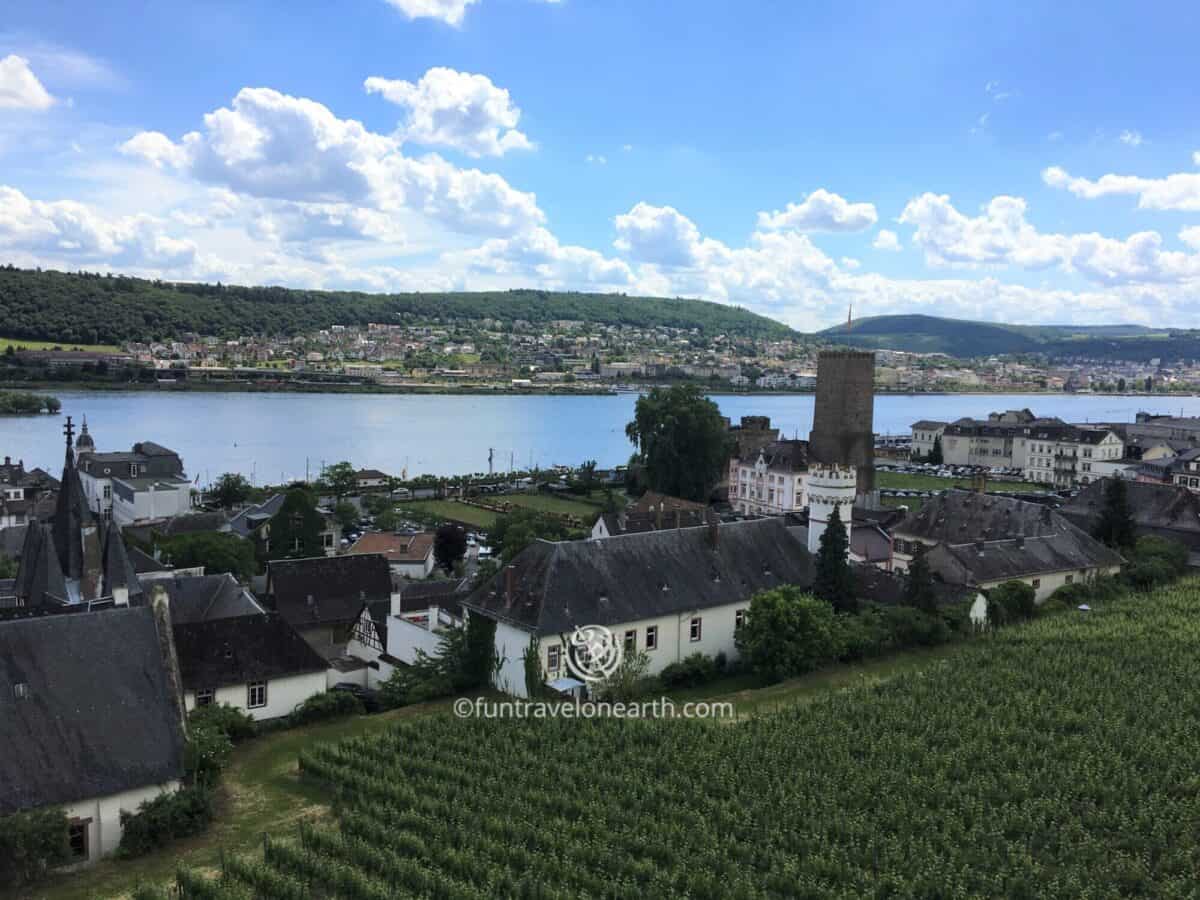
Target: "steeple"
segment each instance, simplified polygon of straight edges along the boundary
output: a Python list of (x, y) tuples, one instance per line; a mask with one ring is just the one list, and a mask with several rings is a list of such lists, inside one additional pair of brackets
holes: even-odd
[(81, 454), (94, 451), (95, 447), (93, 439), (89, 432), (86, 417), (84, 415), (80, 434), (74, 445), (76, 453)]

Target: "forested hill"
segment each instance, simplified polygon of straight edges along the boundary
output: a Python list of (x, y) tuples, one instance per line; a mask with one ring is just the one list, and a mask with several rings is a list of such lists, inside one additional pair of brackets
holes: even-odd
[(1157, 330), (1138, 325), (1101, 325), (1093, 326), (1057, 325), (1037, 326), (967, 321), (923, 315), (890, 315), (866, 318), (853, 322), (849, 329), (843, 324), (818, 333), (817, 338), (860, 347), (927, 353), (938, 352), (961, 358), (1011, 354), (1040, 354), (1057, 359), (1079, 358), (1146, 361), (1156, 358), (1171, 360), (1200, 358), (1200, 335), (1193, 331), (1165, 328)]
[(0, 266), (0, 336), (34, 340), (118, 344), (127, 340), (165, 339), (186, 332), (222, 336), (250, 334), (293, 335), (339, 324), (398, 323), (406, 316), (530, 321), (579, 320), (602, 325), (661, 326), (700, 329), (704, 334), (762, 338), (798, 337), (788, 326), (737, 307), (696, 300), (527, 290), (466, 293), (379, 294), (163, 282), (121, 276), (24, 270)]

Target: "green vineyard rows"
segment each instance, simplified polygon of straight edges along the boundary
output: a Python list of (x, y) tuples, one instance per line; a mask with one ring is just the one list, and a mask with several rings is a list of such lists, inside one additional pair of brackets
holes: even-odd
[(734, 725), (696, 721), (460, 720), (447, 716), (413, 719), (379, 735), (314, 747), (301, 756), (301, 771), (336, 795), (336, 821), (266, 840), (262, 859), (228, 858), (219, 880), (181, 873), (177, 893), (186, 898), (535, 898), (932, 898), (1043, 898), (1196, 897), (1200, 891), (1200, 712), (1195, 695), (1200, 662), (1200, 581), (1193, 580), (1093, 610), (1047, 617), (968, 644), (950, 658), (880, 686), (856, 689)]

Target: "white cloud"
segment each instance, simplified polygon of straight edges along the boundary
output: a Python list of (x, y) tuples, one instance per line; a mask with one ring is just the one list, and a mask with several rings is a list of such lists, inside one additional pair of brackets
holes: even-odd
[(438, 20), (455, 27), (462, 23), (467, 7), (479, 1), (477, 0), (385, 0), (411, 20), (422, 18), (430, 18)]
[(1047, 135), (1047, 139), (1049, 142), (1056, 143), (1062, 141), (1064, 137), (1064, 132), (1057, 130), (1051, 132)]
[(25, 57), (12, 54), (0, 59), (0, 108), (17, 109), (44, 110), (55, 104), (55, 99), (44, 87), (30, 67), (29, 62)]
[(590, 154), (586, 154), (585, 160), (588, 164), (603, 165), (607, 165), (607, 159), (604, 155)]
[(849, 257), (841, 257), (840, 263), (843, 268), (850, 270), (855, 270), (861, 267), (861, 262), (857, 259)]
[(625, 152), (630, 152), (634, 149), (632, 144), (627, 143), (622, 145), (622, 150)]
[(1040, 232), (1025, 219), (1027, 204), (1021, 197), (995, 196), (978, 217), (965, 216), (954, 207), (947, 195), (925, 194), (908, 202), (899, 220), (916, 228), (914, 240), (925, 252), (927, 261), (933, 265), (1013, 265), (1033, 271), (1054, 267), (1079, 274), (1090, 281), (1110, 285), (1149, 283), (1184, 283), (1200, 278), (1200, 255), (1162, 250), (1162, 237), (1156, 232), (1139, 232), (1122, 241), (1097, 234), (1057, 234)]
[(866, 202), (850, 203), (840, 196), (823, 189), (817, 189), (798, 204), (789, 202), (783, 211), (762, 212), (758, 213), (758, 228), (773, 230), (788, 229), (811, 232), (857, 232), (871, 227), (877, 222), (877, 214), (874, 205)]
[(123, 151), (161, 166), (168, 165), (201, 181), (260, 198), (307, 203), (340, 203), (392, 213), (415, 213), (459, 233), (511, 234), (540, 224), (545, 220), (533, 194), (515, 190), (501, 176), (472, 169), (460, 169), (434, 153), (418, 158), (404, 156), (398, 139), (372, 132), (355, 120), (337, 118), (325, 105), (265, 88), (243, 88), (231, 106), (204, 115), (204, 132), (191, 132), (175, 143), (154, 132), (143, 132), (121, 146)]
[(1144, 143), (1144, 139), (1140, 132), (1129, 130), (1125, 130), (1120, 134), (1119, 139), (1122, 143), (1135, 148)]
[(430, 146), (443, 146), (457, 149), (473, 157), (502, 155), (512, 150), (525, 150), (534, 147), (526, 135), (516, 129), (521, 113), (512, 102), (508, 91), (496, 86), (484, 75), (466, 73), (443, 67), (436, 67), (428, 70), (416, 84), (407, 81), (370, 77), (363, 83), (368, 93), (379, 93), (387, 100), (408, 110), (408, 118), (398, 133), (407, 140)]
[(1107, 196), (1120, 195), (1138, 196), (1138, 208), (1158, 210), (1200, 211), (1200, 173), (1173, 173), (1163, 178), (1146, 178), (1134, 176), (1107, 174), (1096, 180), (1072, 176), (1061, 167), (1049, 167), (1042, 172), (1043, 181), (1049, 186), (1067, 190), (1076, 196), (1085, 199), (1094, 199)]
[(526, 284), (530, 278), (547, 287), (585, 287), (615, 290), (626, 287), (633, 282), (633, 272), (625, 261), (606, 258), (600, 253), (586, 248), (560, 244), (556, 237), (544, 228), (537, 228), (514, 238), (489, 240), (480, 247), (469, 251), (445, 254), (443, 259), (451, 263), (463, 263), (475, 271), (523, 278)]
[(1179, 233), (1179, 237), (1181, 241), (1196, 251), (1200, 251), (1200, 226), (1192, 226), (1182, 229)]
[(900, 251), (902, 248), (898, 236), (894, 231), (887, 229), (880, 229), (871, 245), (876, 249), (887, 251)]
[(640, 201), (627, 213), (615, 217), (614, 222), (618, 236), (613, 246), (638, 262), (677, 267), (694, 266), (707, 253), (716, 249), (715, 242), (706, 243), (701, 240), (699, 231), (692, 221), (670, 206), (658, 207)]
[(22, 250), (75, 261), (100, 261), (114, 265), (153, 266), (168, 270), (192, 264), (196, 254), (195, 243), (165, 234), (162, 221), (146, 214), (109, 220), (86, 204), (73, 201), (44, 202), (31, 199), (15, 187), (0, 186), (0, 246), (10, 250)]
[(1195, 165), (1200, 166), (1200, 151), (1195, 151), (1192, 156), (1193, 162)]

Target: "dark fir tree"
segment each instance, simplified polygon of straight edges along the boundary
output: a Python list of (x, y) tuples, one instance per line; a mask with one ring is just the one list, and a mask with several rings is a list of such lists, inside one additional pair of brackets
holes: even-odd
[(858, 605), (854, 590), (853, 577), (848, 560), (849, 544), (846, 532), (840, 513), (840, 507), (835, 506), (820, 539), (817, 556), (813, 593), (819, 598), (831, 604), (836, 611), (850, 613), (857, 611)]
[(908, 579), (905, 587), (904, 600), (905, 605), (930, 613), (935, 613), (937, 609), (936, 597), (932, 572), (924, 552), (918, 552), (914, 557), (908, 568)]
[(1104, 503), (1094, 533), (1095, 537), (1114, 548), (1128, 548), (1133, 546), (1136, 540), (1134, 519), (1129, 504), (1126, 484), (1122, 478), (1109, 478), (1105, 491)]
[(264, 546), (260, 548), (263, 557), (270, 560), (308, 558), (325, 555), (322, 537), (325, 521), (317, 509), (316, 499), (307, 489), (295, 487), (289, 489), (279, 510), (269, 523), (269, 536)]
[(941, 436), (940, 435), (935, 438), (934, 443), (928, 456), (927, 461), (932, 464), (939, 465), (943, 463), (944, 459)]
[(467, 550), (467, 540), (465, 530), (460, 526), (448, 523), (439, 527), (435, 533), (434, 544), (434, 556), (436, 565), (442, 569), (448, 574), (454, 570), (455, 565), (465, 557)]

